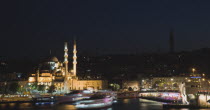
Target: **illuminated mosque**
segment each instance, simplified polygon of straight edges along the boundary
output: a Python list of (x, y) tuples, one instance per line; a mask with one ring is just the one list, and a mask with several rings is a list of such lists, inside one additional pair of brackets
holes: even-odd
[(54, 85), (57, 93), (67, 93), (71, 90), (82, 90), (87, 89), (92, 90), (107, 89), (108, 85), (107, 81), (105, 80), (79, 80), (77, 76), (77, 56), (76, 41), (74, 41), (73, 50), (73, 68), (70, 72), (68, 66), (68, 44), (66, 41), (64, 44), (64, 60), (65, 61), (61, 62), (55, 57), (50, 57), (46, 59), (41, 63), (40, 63), (38, 68), (36, 72), (32, 74), (31, 75), (28, 80), (29, 84), (30, 85), (34, 83), (37, 83), (37, 85), (45, 85), (46, 89), (46, 90), (50, 87), (48, 86)]

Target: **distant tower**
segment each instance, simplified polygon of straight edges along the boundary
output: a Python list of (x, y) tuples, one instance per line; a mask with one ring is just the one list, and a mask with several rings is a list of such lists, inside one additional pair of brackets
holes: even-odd
[(52, 53), (51, 49), (50, 48), (50, 57)]
[(170, 53), (174, 53), (174, 33), (172, 29), (170, 32), (169, 44), (170, 48), (169, 52), (170, 50)]
[(64, 44), (64, 57), (65, 71), (65, 75), (69, 74), (68, 73), (68, 46), (66, 41)]
[(76, 69), (77, 61), (77, 53), (76, 44), (76, 40), (74, 40), (73, 51), (73, 75), (76, 76), (76, 71), (77, 67)]

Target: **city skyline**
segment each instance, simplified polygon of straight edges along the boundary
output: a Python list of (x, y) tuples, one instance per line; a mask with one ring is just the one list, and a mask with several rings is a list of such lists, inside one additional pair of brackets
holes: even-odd
[(210, 19), (210, 1), (198, 0), (148, 0), (128, 1), (108, 0), (104, 1), (98, 0), (68, 0), (64, 1), (54, 0), (19, 0), (13, 1), (3, 0), (0, 5), (1, 14), (0, 21), (0, 48), (1, 52), (0, 57), (0, 109), (25, 109), (32, 110), (36, 109), (63, 110), (96, 109), (113, 110), (151, 110), (192, 109), (201, 110), (210, 108)]

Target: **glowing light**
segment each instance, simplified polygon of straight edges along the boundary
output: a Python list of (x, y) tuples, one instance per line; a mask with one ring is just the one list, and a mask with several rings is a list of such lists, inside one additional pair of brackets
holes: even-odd
[(192, 68), (192, 69), (193, 74), (196, 70), (195, 68)]
[(35, 78), (33, 77), (29, 77), (29, 82), (35, 82)]

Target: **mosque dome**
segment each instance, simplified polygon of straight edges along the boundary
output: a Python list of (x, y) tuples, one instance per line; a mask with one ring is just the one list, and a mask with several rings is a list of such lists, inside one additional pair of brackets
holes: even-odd
[(57, 58), (55, 57), (48, 57), (44, 59), (40, 64), (40, 69), (43, 70), (54, 70), (56, 66), (56, 63), (59, 62)]

